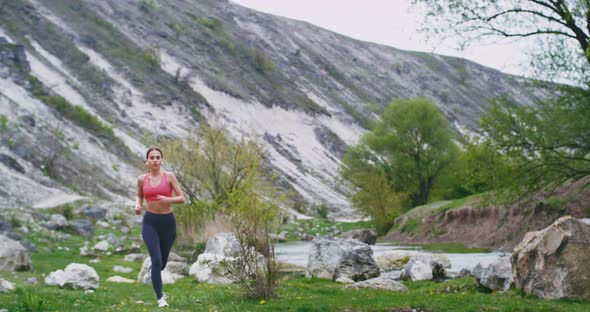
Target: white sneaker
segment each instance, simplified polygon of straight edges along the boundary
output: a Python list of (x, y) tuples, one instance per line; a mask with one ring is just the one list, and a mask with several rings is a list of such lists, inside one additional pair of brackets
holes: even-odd
[(166, 295), (164, 295), (159, 299), (157, 300), (158, 304), (158, 307), (167, 307), (169, 306), (166, 300)]

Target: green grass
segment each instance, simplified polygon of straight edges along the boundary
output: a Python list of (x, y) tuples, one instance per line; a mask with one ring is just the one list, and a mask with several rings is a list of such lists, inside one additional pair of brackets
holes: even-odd
[[(325, 280), (308, 279), (298, 275), (286, 275), (282, 281), (277, 298), (265, 301), (244, 296), (235, 285), (212, 285), (196, 283), (190, 278), (183, 278), (175, 284), (163, 286), (171, 305), (168, 311), (387, 311), (392, 308), (418, 308), (430, 311), (585, 311), (590, 308), (590, 303), (565, 300), (551, 301), (521, 295), (518, 291), (510, 290), (504, 293), (486, 293), (478, 291), (475, 281), (471, 277), (438, 283), (430, 282), (405, 282), (410, 291), (401, 293), (368, 289), (358, 290), (346, 289), (343, 284)], [(19, 291), (11, 294), (0, 294), (0, 306), (11, 311), (152, 311), (157, 310), (151, 286), (142, 284), (115, 284), (102, 281), (100, 287), (92, 294), (86, 294), (78, 290), (68, 290), (42, 285), (20, 287)], [(95, 266), (100, 276), (108, 276), (106, 265)], [(36, 306), (41, 309), (30, 308)]]
[(478, 194), (467, 196), (465, 197), (438, 203), (441, 203), (439, 207), (438, 212), (445, 212), (448, 210), (467, 206), (468, 205), (474, 205), (480, 202), (480, 201), (484, 201), (489, 194), (487, 192), (482, 194)]
[[(355, 290), (347, 288), (342, 284), (326, 280), (308, 279), (297, 273), (284, 274), (279, 286), (277, 298), (265, 301), (245, 296), (237, 285), (213, 285), (198, 283), (189, 277), (178, 280), (176, 284), (163, 286), (171, 305), (166, 311), (388, 311), (393, 308), (417, 308), (428, 311), (586, 311), (590, 309), (590, 302), (565, 300), (550, 301), (523, 295), (521, 291), (511, 290), (504, 293), (490, 293), (480, 292), (473, 278), (456, 279), (440, 283), (430, 282), (404, 282), (410, 291), (401, 293), (370, 289)], [(151, 285), (109, 283), (105, 281), (109, 276), (118, 275), (135, 280), (142, 263), (123, 262), (123, 255), (103, 256), (100, 263), (89, 263), (91, 258), (79, 256), (79, 247), (84, 246), (85, 238), (73, 236), (66, 240), (55, 232), (43, 229), (27, 233), (27, 238), (36, 245), (38, 251), (32, 254), (32, 260), (35, 268), (34, 272), (0, 272), (0, 276), (14, 283), (17, 287), (16, 291), (9, 293), (0, 293), (0, 307), (9, 311), (159, 311)], [(86, 294), (80, 290), (68, 290), (44, 284), (44, 276), (73, 262), (84, 263), (95, 268), (100, 277), (100, 286), (94, 293)], [(368, 226), (364, 222), (336, 224), (342, 230)], [(115, 264), (133, 268), (133, 273), (116, 273), (111, 270)], [(23, 283), (28, 277), (36, 277), (40, 284), (28, 285)], [(110, 229), (97, 229), (97, 235), (113, 232), (120, 237), (121, 233)], [(129, 236), (134, 237), (139, 235), (140, 226), (134, 226)], [(315, 224), (334, 225), (323, 220)], [(90, 245), (96, 241), (91, 238)]]

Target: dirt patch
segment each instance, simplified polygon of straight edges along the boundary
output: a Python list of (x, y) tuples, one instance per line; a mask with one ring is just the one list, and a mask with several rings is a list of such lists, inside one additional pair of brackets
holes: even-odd
[[(540, 230), (548, 226), (561, 216), (568, 215), (578, 218), (590, 217), (590, 187), (582, 188), (589, 180), (584, 179), (574, 183), (568, 184), (556, 190), (536, 193), (528, 199), (502, 205), (484, 204), (477, 206), (466, 206), (434, 213), (421, 219), (421, 224), (413, 231), (407, 232), (393, 231), (387, 234), (385, 239), (411, 244), (456, 243), (459, 242), (470, 248), (490, 248), (496, 250), (511, 251), (515, 245), (519, 243), (527, 232)], [(408, 222), (407, 218), (399, 217), (398, 222)]]

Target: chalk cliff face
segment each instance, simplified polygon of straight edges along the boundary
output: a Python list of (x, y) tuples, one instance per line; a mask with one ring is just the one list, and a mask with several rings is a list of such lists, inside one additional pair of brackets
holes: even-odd
[(67, 0), (12, 0), (0, 4), (0, 174), (0, 195), (4, 205), (50, 206), (81, 197), (95, 197), (123, 203), (131, 201), (134, 190), (134, 179), (141, 171), (145, 147), (162, 139), (197, 134), (201, 116), (210, 123), (224, 125), (235, 137), (245, 135), (267, 145), (269, 165), (282, 177), (281, 184), (294, 189), (308, 205), (326, 203), (334, 215), (349, 215), (353, 213), (345, 194), (345, 187), (338, 182), (340, 159), (347, 145), (355, 144), (378, 114), (395, 98), (427, 97), (438, 105), (458, 131), (476, 130), (478, 117), (493, 96), (508, 96), (527, 106), (546, 92), (523, 78), (513, 76), (461, 59), (407, 51), (356, 40), (301, 22), (261, 13), (225, 1), (141, 0), (113, 0), (89, 1)]

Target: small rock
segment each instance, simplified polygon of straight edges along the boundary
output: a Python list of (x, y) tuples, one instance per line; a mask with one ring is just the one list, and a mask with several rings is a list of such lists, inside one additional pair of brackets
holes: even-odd
[(26, 284), (37, 285), (38, 283), (38, 279), (37, 281), (36, 277), (29, 277), (31, 278), (27, 278), (24, 282)]
[(11, 292), (15, 290), (15, 286), (10, 282), (4, 279), (0, 278), (0, 293), (2, 293)]

